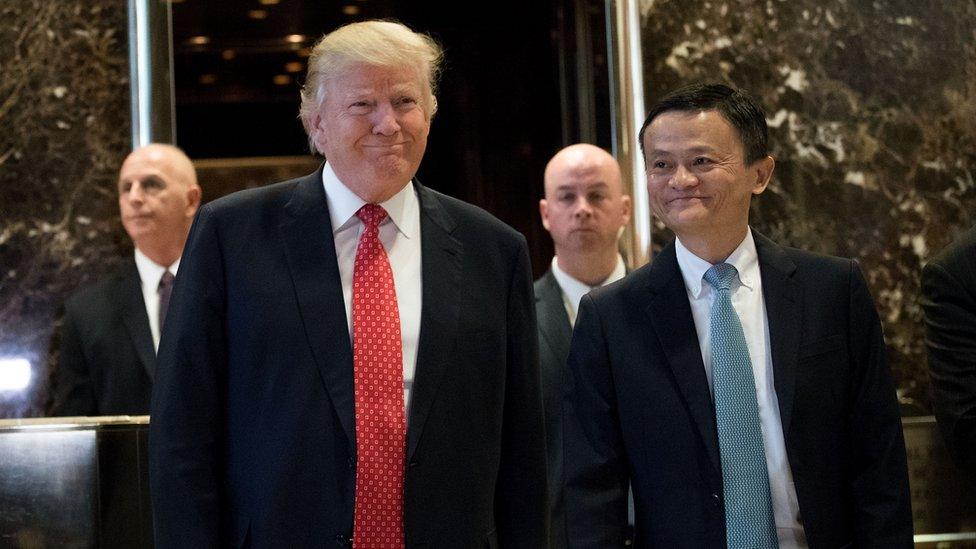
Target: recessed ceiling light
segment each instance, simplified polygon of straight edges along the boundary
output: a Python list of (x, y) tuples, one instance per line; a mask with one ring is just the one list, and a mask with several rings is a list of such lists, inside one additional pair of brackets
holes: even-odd
[(296, 44), (304, 42), (306, 39), (305, 35), (299, 34), (292, 34), (286, 36), (284, 40), (289, 43)]
[(262, 20), (268, 18), (268, 13), (266, 10), (257, 9), (253, 10), (248, 10), (248, 17), (255, 20)]
[(280, 4), (280, 0), (259, 0), (259, 4), (267, 6)]
[(209, 74), (204, 74), (199, 77), (199, 82), (204, 85), (210, 85), (214, 84), (217, 80), (217, 76), (215, 74), (211, 74), (207, 73)]
[(285, 64), (284, 67), (285, 70), (290, 73), (296, 73), (301, 72), (304, 68), (304, 64), (299, 61), (293, 61)]
[(211, 40), (209, 36), (200, 35), (198, 36), (194, 36), (187, 39), (186, 43), (190, 45), (204, 45), (210, 43)]
[(283, 86), (288, 85), (292, 83), (292, 77), (288, 75), (284, 74), (279, 74), (274, 76), (273, 81), (277, 85)]
[(226, 49), (221, 52), (221, 57), (225, 60), (231, 60), (235, 58), (236, 56), (236, 51), (232, 49)]
[(361, 10), (359, 6), (353, 5), (345, 5), (342, 9), (343, 14), (350, 16), (354, 16), (359, 14)]

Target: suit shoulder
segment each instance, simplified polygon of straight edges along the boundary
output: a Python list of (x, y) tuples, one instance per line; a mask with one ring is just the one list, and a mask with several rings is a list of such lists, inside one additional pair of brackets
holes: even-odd
[(630, 272), (623, 278), (601, 287), (594, 288), (589, 294), (594, 302), (599, 305), (615, 302), (636, 303), (633, 299), (641, 292), (646, 292), (652, 269), (656, 268), (653, 263), (648, 263)]
[(425, 191), (437, 200), (448, 214), (452, 218), (466, 231), (472, 230), (476, 233), (488, 233), (509, 243), (526, 242), (523, 235), (482, 208), (431, 189), (425, 187)]
[(303, 178), (297, 178), (290, 180), (255, 188), (238, 191), (212, 201), (204, 205), (201, 209), (206, 210), (212, 215), (218, 218), (229, 217), (246, 216), (267, 208), (276, 208), (284, 205), (290, 197), (292, 191)]
[(855, 259), (818, 253), (791, 247), (782, 247), (783, 253), (799, 267), (815, 268), (823, 270), (842, 272), (846, 273), (850, 270), (852, 261), (856, 263)]
[(78, 289), (65, 300), (64, 305), (66, 312), (78, 311), (87, 314), (95, 315), (104, 310), (112, 308), (114, 304), (119, 302), (119, 293), (126, 277), (134, 275), (129, 271), (135, 267), (127, 265), (89, 284)]
[(929, 263), (938, 265), (949, 271), (955, 272), (968, 271), (972, 277), (976, 275), (976, 255), (976, 225), (960, 235), (945, 248), (931, 259)]
[(538, 298), (539, 294), (550, 288), (554, 280), (551, 269), (548, 269), (544, 274), (534, 281), (533, 288)]

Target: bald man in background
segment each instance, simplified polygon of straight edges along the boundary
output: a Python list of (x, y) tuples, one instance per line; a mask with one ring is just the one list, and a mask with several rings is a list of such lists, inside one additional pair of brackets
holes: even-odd
[(571, 387), (572, 379), (566, 366), (573, 326), (579, 301), (589, 290), (623, 278), (626, 272), (624, 261), (618, 250), (618, 237), (630, 218), (630, 197), (623, 193), (620, 168), (616, 160), (606, 151), (590, 144), (575, 144), (560, 150), (548, 163), (544, 174), (545, 196), (539, 204), (542, 223), (553, 239), (556, 254), (549, 270), (534, 283), (538, 324), (541, 368), (549, 467), (551, 548), (567, 547), (563, 486), (563, 423), (563, 402)]
[(200, 203), (201, 192), (192, 163), (181, 150), (171, 145), (151, 144), (135, 150), (126, 158), (120, 170), (118, 186), (121, 221), (135, 247), (133, 256), (118, 272), (74, 294), (66, 301), (58, 364), (53, 373), (50, 416), (143, 415), (149, 413), (151, 389), (160, 334), (172, 284), (192, 221)]

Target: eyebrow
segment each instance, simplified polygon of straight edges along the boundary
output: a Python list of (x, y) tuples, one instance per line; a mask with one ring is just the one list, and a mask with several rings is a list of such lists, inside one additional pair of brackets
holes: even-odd
[(656, 149), (652, 149), (648, 154), (655, 155), (662, 155), (684, 153), (690, 153), (694, 154), (703, 153), (714, 153), (718, 151), (715, 147), (704, 145), (701, 145), (678, 151)]
[[(600, 188), (609, 188), (609, 185), (603, 181), (587, 186), (584, 190), (592, 190)], [(558, 185), (555, 190), (558, 191), (567, 191), (565, 190), (573, 191), (577, 191), (577, 185), (572, 185), (565, 184), (561, 185)]]

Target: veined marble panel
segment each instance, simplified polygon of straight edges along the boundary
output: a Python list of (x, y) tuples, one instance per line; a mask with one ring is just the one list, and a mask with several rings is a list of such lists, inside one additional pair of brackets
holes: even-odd
[(0, 418), (41, 415), (46, 397), (48, 350), (59, 306), (68, 294), (114, 267), (124, 255), (127, 242), (118, 217), (116, 174), (130, 143), (129, 90), (127, 40), (127, 5), (125, 0), (0, 0), (0, 359), (25, 359), (31, 364), (31, 378), (26, 390), (0, 390)]
[[(976, 219), (976, 2), (936, 0), (930, 2), (841, 0), (640, 0), (646, 100), (648, 104), (676, 86), (693, 81), (721, 81), (752, 92), (767, 108), (772, 150), (778, 162), (771, 187), (753, 203), (752, 225), (780, 243), (820, 252), (857, 258), (861, 262), (884, 323), (890, 362), (899, 382), (899, 395), (907, 413), (930, 412), (929, 380), (925, 361), (923, 316), (918, 304), (919, 274), (922, 263)], [(659, 248), (671, 235), (659, 230), (654, 241)]]

